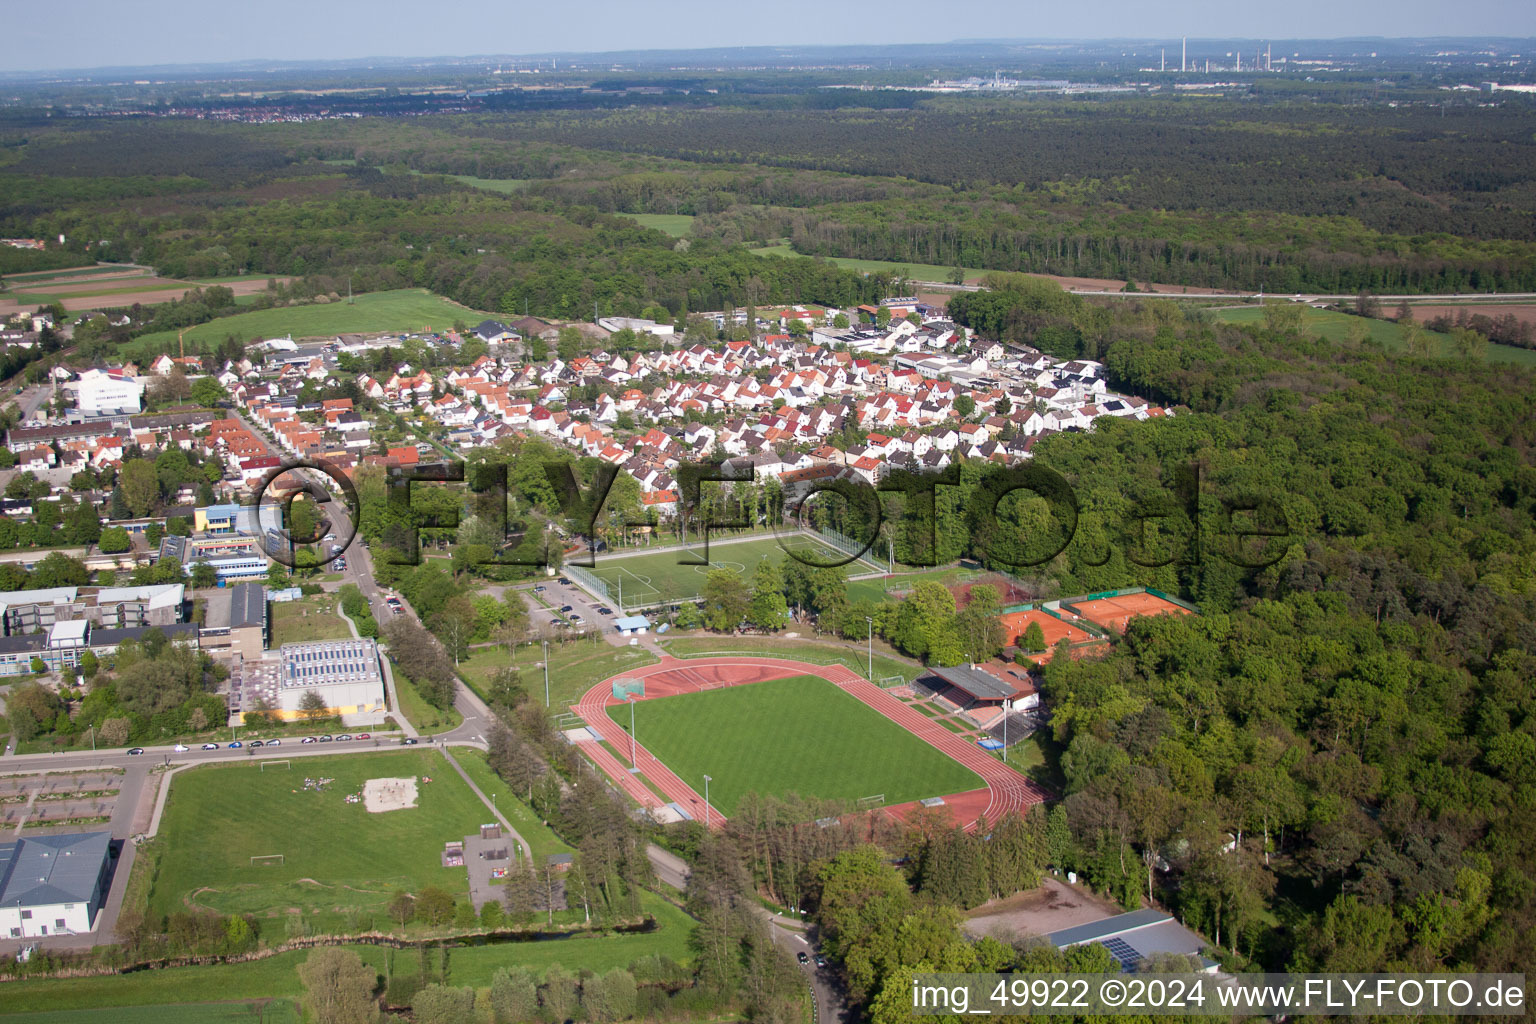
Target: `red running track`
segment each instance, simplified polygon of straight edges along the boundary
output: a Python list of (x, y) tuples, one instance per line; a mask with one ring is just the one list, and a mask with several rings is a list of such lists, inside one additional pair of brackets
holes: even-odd
[[(989, 823), (1010, 812), (1022, 813), (1047, 797), (1046, 791), (1001, 761), (841, 665), (822, 666), (791, 660), (735, 656), (699, 659), (663, 658), (659, 663), (623, 673), (616, 678), (642, 678), (646, 685), (643, 700), (808, 674), (824, 678), (979, 775), (987, 788), (944, 797), (947, 806), (967, 829), (974, 828), (983, 815)], [(608, 717), (607, 707), (625, 703), (612, 697), (612, 678), (592, 687), (573, 708), (591, 730), (621, 755), (617, 757), (595, 741), (581, 742), (580, 748), (629, 795), (646, 808), (664, 804), (629, 768), (630, 735)], [(699, 821), (706, 817), (703, 797), (642, 745), (636, 745), (636, 761), (644, 777)], [(712, 827), (722, 827), (726, 818), (713, 806), (706, 814)], [(912, 812), (919, 804), (906, 804), (886, 809), (898, 818)]]

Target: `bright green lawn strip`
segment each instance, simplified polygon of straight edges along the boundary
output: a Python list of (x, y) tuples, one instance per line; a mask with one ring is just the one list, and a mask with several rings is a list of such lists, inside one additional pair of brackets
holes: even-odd
[[(1306, 331), (1336, 343), (1344, 342), (1352, 326), (1363, 323), (1370, 329), (1370, 337), (1390, 351), (1405, 351), (1406, 347), (1397, 324), (1371, 318), (1362, 318), (1330, 310), (1303, 307)], [(1536, 350), (1490, 343), (1487, 354), (1488, 362), (1536, 367)], [(1217, 319), (1223, 322), (1243, 324), (1254, 324), (1263, 322), (1263, 309), (1258, 306), (1214, 310)], [(1449, 336), (1443, 333), (1426, 331), (1433, 344), (1432, 354), (1437, 357), (1460, 359)]]
[(463, 716), (456, 708), (439, 709), (429, 704), (421, 695), (414, 683), (394, 666), (392, 666), (396, 692), (400, 705), (399, 711), (420, 731), (426, 732), (439, 731), (450, 731), (462, 724)]
[[(682, 658), (737, 654), (759, 657), (779, 657), (820, 665), (841, 664), (866, 677), (869, 671), (867, 650), (833, 644), (764, 637), (705, 636), (663, 637), (657, 642), (672, 656)], [(897, 676), (909, 683), (927, 671), (920, 665), (909, 664), (879, 652), (886, 645), (877, 639), (873, 664), (875, 681)]]
[[(187, 340), (222, 341), (229, 334), (246, 341), (291, 335), (295, 338), (332, 336), (340, 333), (363, 332), (418, 332), (428, 325), (434, 330), (447, 330), (457, 318), (473, 325), (486, 315), (418, 288), (359, 294), (352, 305), (342, 300), (326, 304), (266, 309), (221, 318), (186, 329)], [(169, 331), (145, 335), (124, 344), (125, 351), (160, 351), (177, 340), (177, 332)]]
[(564, 842), (540, 820), (521, 798), (510, 794), (508, 785), (491, 770), (485, 752), (472, 748), (453, 748), (454, 756), (484, 793), (489, 796), (495, 794), (495, 806), (532, 847), (536, 864), (543, 864), (550, 854), (573, 852), (573, 848)]
[(275, 649), (286, 643), (304, 642), (331, 639), (349, 639), (352, 635), (345, 621), (334, 612), (336, 599), (330, 595), (317, 595), (297, 601), (272, 604), (271, 621), (271, 647)]
[[(828, 261), (844, 268), (867, 272), (901, 273), (912, 279), (941, 283), (949, 283), (954, 268), (923, 264), (835, 257), (827, 257)], [(793, 258), (813, 258), (794, 251), (788, 244), (751, 248), (754, 254), (765, 256), (779, 256)], [(966, 283), (974, 283), (991, 271), (981, 268), (965, 267), (964, 271)]]
[[(613, 555), (597, 559), (595, 568), (587, 570), (607, 584), (611, 601), (617, 601), (621, 588), (626, 608), (656, 602), (690, 599), (701, 594), (708, 574), (714, 568), (728, 568), (749, 581), (756, 566), (765, 558), (781, 564), (793, 552), (805, 552), (805, 558), (816, 564), (833, 564), (846, 557), (807, 534), (795, 534), (780, 540), (770, 536), (729, 544), (711, 544), (708, 553), (710, 565), (678, 564), (683, 560), (703, 559), (703, 545), (687, 551)], [(870, 565), (857, 562), (838, 567), (843, 573), (869, 571)]]
[(195, 1003), (154, 1006), (45, 1011), (8, 1015), (3, 1018), (8, 1024), (259, 1024), (298, 1024), (299, 1016), (296, 1005), (288, 999), (265, 1000), (258, 1014), (257, 1004), (252, 1002)]
[[(576, 701), (597, 683), (630, 669), (656, 663), (656, 657), (644, 648), (614, 648), (600, 641), (579, 641), (550, 645), (550, 705), (553, 710), (563, 711), (569, 703)], [(515, 663), (504, 647), (475, 648), (459, 665), (461, 676), (482, 688), (493, 671), (510, 663), (520, 670), (524, 687), (532, 700), (542, 702), (544, 698), (544, 673), (538, 662), (542, 659), (542, 648), (536, 645), (520, 648)]]
[(683, 237), (691, 233), (693, 224), (695, 218), (691, 215), (639, 214), (621, 214), (620, 216), (635, 220), (643, 226), (659, 230), (673, 237)]
[[(380, 913), (397, 887), (414, 891), (433, 883), (459, 896), (468, 890), (464, 869), (440, 867), (442, 843), (473, 833), (485, 817), (484, 807), (438, 753), (431, 750), (295, 759), (289, 768), (258, 771), (256, 764), (207, 765), (176, 776), (157, 843), (164, 851), (150, 900), (151, 912), (164, 915), (194, 905), (225, 913), (256, 913), (280, 936), (285, 909), (300, 908), (320, 926), (340, 927), (341, 909), (354, 908)], [(373, 777), (431, 776), (433, 783), (419, 785), (419, 807), (376, 814), (343, 799)], [(251, 866), (250, 856), (282, 853), (286, 859), (282, 865)], [(304, 791), (304, 778), (335, 778), (324, 792)]]
[[(980, 788), (979, 777), (822, 678), (797, 677), (646, 701), (636, 707), (638, 739), (687, 783), (702, 792), (702, 775), (712, 774), (710, 801), (729, 816), (745, 792), (780, 795), (790, 792), (851, 801), (883, 792), (886, 805)], [(612, 707), (609, 716), (627, 732), (630, 717), (626, 708)]]
[[(31, 980), (4, 985), (6, 1013), (165, 1004), (172, 1000), (205, 1001), (302, 995), (296, 971), (309, 952), (297, 951), (247, 963), (178, 968), (98, 978)], [(642, 910), (657, 919), (658, 930), (646, 934), (580, 936), (569, 939), (451, 949), (450, 956), (452, 984), (487, 987), (496, 969), (519, 964), (540, 973), (556, 962), (570, 969), (586, 968), (599, 972), (627, 966), (640, 957), (656, 953), (683, 963), (690, 961), (689, 939), (694, 923), (687, 915), (651, 892), (642, 893)], [(389, 959), (397, 975), (410, 977), (418, 971), (415, 951), (396, 951), (374, 946), (349, 946), (382, 974)]]

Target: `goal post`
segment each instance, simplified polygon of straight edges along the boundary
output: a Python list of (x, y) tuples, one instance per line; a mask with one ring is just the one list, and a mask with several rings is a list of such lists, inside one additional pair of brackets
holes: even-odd
[(284, 770), (290, 769), (290, 761), (286, 759), (280, 760), (259, 760), (260, 771), (264, 772), (270, 767), (275, 769), (279, 767)]
[(254, 855), (250, 857), (251, 866), (285, 866), (285, 854), (277, 853), (279, 854), (258, 855)]
[(858, 799), (856, 803), (857, 808), (861, 810), (866, 810), (876, 808), (882, 806), (885, 801), (885, 796), (883, 793), (864, 797)]

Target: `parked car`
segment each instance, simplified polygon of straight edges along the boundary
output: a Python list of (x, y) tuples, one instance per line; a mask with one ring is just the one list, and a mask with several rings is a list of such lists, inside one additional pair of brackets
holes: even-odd
[(252, 749), (262, 747), (266, 744), (262, 741), (257, 740), (250, 743), (249, 745)]
[(569, 604), (561, 606), (560, 611), (563, 613), (569, 613), (573, 610), (573, 606)]
[(809, 956), (804, 952), (802, 951), (797, 953), (797, 962), (803, 965), (809, 963)]
[(144, 747), (135, 747), (128, 750), (127, 754), (131, 756), (141, 755), (145, 753)]
[(569, 617), (569, 622), (576, 624), (582, 623), (584, 621), (581, 615), (573, 612)]
[(420, 741), (414, 737), (407, 737), (402, 740), (402, 745), (417, 745)]
[(827, 966), (828, 962), (825, 956), (821, 954), (817, 954), (814, 958), (815, 965), (819, 968), (824, 968)]
[(330, 742), (333, 740), (333, 736), (329, 734), (322, 734), (318, 739), (319, 742)]
[(228, 744), (228, 749), (239, 749), (243, 747), (243, 743), (240, 741), (235, 741)]
[(353, 737), (348, 734), (340, 734), (335, 737), (335, 741), (341, 742), (352, 741)]
[(543, 585), (535, 585), (532, 589), (534, 593), (543, 593), (548, 589)]
[(606, 616), (614, 614), (613, 613), (612, 609), (606, 606), (599, 606), (596, 610), (598, 614)]
[(371, 738), (371, 735), (368, 733), (361, 733), (356, 736), (355, 739), (360, 740), (366, 740)]
[(265, 745), (269, 747), (281, 745), (281, 740), (277, 739), (267, 740)]
[(201, 749), (205, 751), (212, 750), (216, 750), (220, 749), (219, 744), (210, 742), (202, 745)]
[(558, 578), (558, 582), (563, 585), (569, 586), (571, 582), (568, 578), (562, 576)]
[(318, 742), (318, 738), (310, 736), (301, 738), (300, 743), (303, 744), (309, 744)]
[(177, 743), (173, 749), (176, 752), (184, 752), (189, 749), (185, 744)]

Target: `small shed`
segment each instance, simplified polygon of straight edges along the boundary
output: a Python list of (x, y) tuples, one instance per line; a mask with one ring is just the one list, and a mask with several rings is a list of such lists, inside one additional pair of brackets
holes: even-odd
[(650, 623), (644, 616), (635, 615), (616, 618), (613, 626), (624, 636), (647, 634), (650, 628)]

